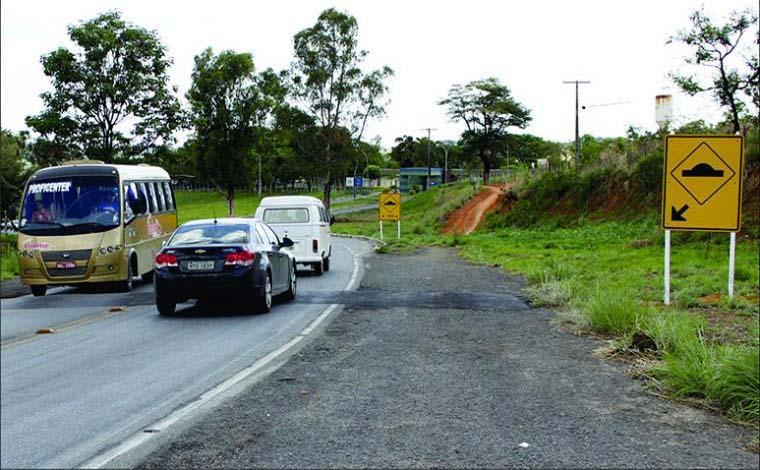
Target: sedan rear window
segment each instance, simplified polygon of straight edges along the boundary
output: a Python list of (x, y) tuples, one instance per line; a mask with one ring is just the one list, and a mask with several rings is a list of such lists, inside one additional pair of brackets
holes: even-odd
[(278, 208), (276, 209), (265, 209), (263, 218), (264, 222), (272, 224), (303, 223), (309, 222), (309, 213), (307, 208)]
[(172, 238), (169, 243), (170, 246), (196, 244), (233, 244), (248, 243), (250, 229), (248, 225), (222, 225), (216, 224), (200, 225), (194, 224), (179, 227)]

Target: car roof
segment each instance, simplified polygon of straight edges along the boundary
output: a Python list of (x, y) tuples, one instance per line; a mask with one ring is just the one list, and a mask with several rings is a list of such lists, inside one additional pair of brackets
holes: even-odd
[(310, 196), (270, 196), (262, 199), (260, 206), (281, 206), (304, 205), (313, 205), (324, 206), (323, 202), (318, 198)]
[(202, 219), (185, 222), (182, 226), (205, 225), (211, 225), (215, 223), (218, 225), (228, 225), (251, 224), (259, 222), (262, 222), (258, 219), (246, 217), (244, 218), (226, 217), (225, 218), (207, 219)]

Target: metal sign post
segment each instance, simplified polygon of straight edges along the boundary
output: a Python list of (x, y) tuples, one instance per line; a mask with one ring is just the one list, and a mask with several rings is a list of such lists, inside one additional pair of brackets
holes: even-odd
[(740, 228), (743, 173), (743, 137), (739, 135), (669, 135), (665, 141), (665, 156), (663, 178), (662, 214), (661, 225), (665, 231), (664, 304), (670, 305), (670, 230), (697, 231), (717, 231), (730, 232), (728, 296), (733, 299), (736, 233)]
[(664, 305), (670, 305), (670, 247), (671, 235), (670, 230), (665, 229), (665, 244), (664, 267)]
[(379, 200), (379, 209), (380, 229), (381, 239), (383, 239), (383, 220), (397, 221), (397, 238), (400, 239), (400, 219), (401, 197), (400, 193), (381, 193)]
[(730, 236), (729, 261), (728, 284), (728, 292), (729, 298), (733, 299), (734, 295), (734, 278), (735, 256), (736, 233), (731, 231)]

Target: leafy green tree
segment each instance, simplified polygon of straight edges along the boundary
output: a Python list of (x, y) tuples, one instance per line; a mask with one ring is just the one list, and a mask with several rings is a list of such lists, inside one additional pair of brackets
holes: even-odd
[(506, 154), (510, 159), (516, 159), (520, 161), (533, 161), (558, 155), (562, 152), (561, 144), (555, 142), (547, 141), (537, 136), (529, 134), (513, 134), (508, 136), (505, 146)]
[[(323, 197), (325, 204), (329, 205), (331, 188), (334, 180), (339, 174), (338, 169), (346, 164), (339, 156), (350, 157), (343, 145), (346, 131), (352, 142), (360, 141), (368, 120), (385, 114), (387, 88), (386, 81), (393, 73), (388, 66), (367, 73), (360, 68), (368, 52), (358, 47), (358, 25), (354, 16), (331, 8), (322, 12), (314, 25), (299, 32), (294, 37), (295, 60), (291, 68), (292, 86), (295, 98), (299, 100), (305, 112), (313, 118), (316, 125), (321, 128), (322, 150), (319, 156), (319, 167), (325, 180)], [(341, 146), (341, 152), (334, 151)]]
[(447, 113), (452, 121), (462, 121), (467, 127), (461, 138), (468, 149), (478, 155), (483, 165), (483, 180), (488, 182), (490, 170), (503, 152), (509, 127), (525, 128), (531, 120), (530, 111), (514, 99), (509, 88), (502, 84), (494, 77), (475, 81), (463, 85), (456, 84), (451, 88), (446, 98), (439, 101), (439, 105), (446, 107)]
[(381, 178), (382, 174), (382, 171), (380, 167), (376, 165), (370, 165), (365, 168), (364, 174), (368, 179), (375, 180)]
[(194, 127), (198, 153), (197, 171), (219, 188), (225, 191), (229, 215), (235, 215), (234, 196), (236, 187), (250, 182), (251, 177), (252, 155), (251, 149), (257, 141), (265, 123), (275, 107), (284, 100), (285, 92), (278, 76), (270, 68), (257, 75), (251, 53), (238, 53), (228, 50), (215, 55), (210, 48), (196, 56), (191, 86), (186, 96), (190, 103), (192, 123)]
[(30, 173), (31, 166), (24, 156), (25, 144), (23, 135), (16, 135), (3, 128), (0, 132), (0, 218), (7, 216), (15, 219), (24, 184)]
[[(754, 118), (757, 126), (757, 113), (760, 108), (760, 75), (758, 63), (758, 47), (760, 47), (760, 35), (757, 28), (758, 17), (749, 10), (733, 12), (725, 24), (716, 24), (700, 9), (690, 15), (691, 29), (681, 31), (669, 39), (668, 43), (679, 42), (685, 44), (693, 49), (693, 56), (685, 59), (686, 64), (707, 68), (713, 74), (707, 83), (700, 81), (696, 73), (688, 74), (671, 73), (671, 77), (684, 92), (693, 95), (704, 92), (711, 92), (718, 103), (727, 110), (728, 121), (732, 124), (733, 132), (739, 132), (741, 128), (741, 117), (748, 109), (747, 97), (755, 109), (750, 113)], [(754, 43), (752, 55), (738, 60), (733, 60), (732, 54), (741, 52), (741, 42), (746, 33), (750, 33)]]
[(125, 22), (118, 12), (107, 12), (90, 20), (68, 28), (69, 37), (77, 47), (74, 51), (61, 47), (41, 57), (45, 75), (51, 78), (53, 90), (40, 94), (46, 106), (42, 113), (26, 118), (26, 124), (42, 136), (35, 152), (47, 163), (68, 156), (87, 156), (110, 162), (125, 159), (173, 141), (172, 132), (183, 124), (183, 117), (175, 88), (169, 88), (167, 71), (172, 63), (156, 33)]

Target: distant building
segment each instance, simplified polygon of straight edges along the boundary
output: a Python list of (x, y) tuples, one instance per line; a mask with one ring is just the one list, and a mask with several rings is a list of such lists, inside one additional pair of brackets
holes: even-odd
[[(401, 168), (399, 171), (399, 190), (404, 193), (408, 192), (412, 189), (421, 190), (425, 190), (425, 183), (428, 176), (428, 167), (411, 167), (409, 168)], [(431, 186), (439, 185), (443, 182), (444, 168), (430, 168)]]

